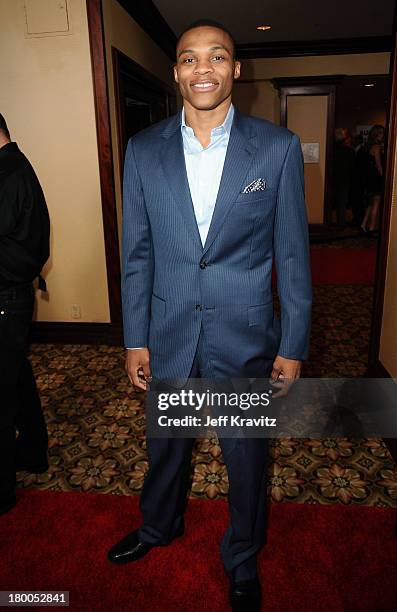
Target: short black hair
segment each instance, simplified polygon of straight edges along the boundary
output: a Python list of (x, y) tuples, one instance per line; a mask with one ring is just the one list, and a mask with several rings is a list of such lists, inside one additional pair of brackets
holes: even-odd
[(191, 23), (183, 29), (183, 30), (179, 35), (177, 40), (176, 47), (177, 48), (182, 37), (185, 33), (193, 29), (201, 27), (211, 27), (219, 29), (226, 33), (230, 38), (232, 42), (233, 46), (233, 59), (236, 59), (236, 43), (233, 34), (221, 23), (211, 19), (200, 19)]
[(0, 131), (3, 131), (7, 138), (10, 139), (10, 135), (5, 119), (1, 113), (0, 115)]

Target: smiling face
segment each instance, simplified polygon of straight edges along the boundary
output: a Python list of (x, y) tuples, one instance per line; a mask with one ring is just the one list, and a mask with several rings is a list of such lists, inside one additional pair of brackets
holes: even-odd
[(197, 110), (213, 110), (227, 100), (231, 101), (231, 94), (234, 80), (240, 76), (240, 62), (234, 60), (233, 42), (228, 34), (219, 28), (208, 26), (200, 26), (184, 33), (179, 42), (177, 49), (177, 62), (174, 68), (175, 81), (179, 84), (180, 91), (185, 103)]

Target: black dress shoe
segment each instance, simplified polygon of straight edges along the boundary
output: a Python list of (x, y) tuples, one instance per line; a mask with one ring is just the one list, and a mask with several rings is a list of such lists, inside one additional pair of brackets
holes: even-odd
[[(108, 553), (108, 560), (114, 563), (121, 564), (138, 560), (144, 556), (153, 548), (157, 546), (139, 541), (138, 530), (136, 530), (129, 534), (111, 548)], [(182, 526), (174, 537), (181, 537), (184, 533), (184, 527)]]
[(261, 608), (261, 590), (258, 578), (246, 581), (236, 582), (231, 580), (230, 585), (229, 597), (230, 605), (233, 611), (234, 612), (260, 612)]
[(140, 541), (138, 540), (138, 532), (134, 531), (126, 536), (109, 550), (108, 555), (109, 561), (120, 564), (136, 561), (146, 555), (154, 546)]

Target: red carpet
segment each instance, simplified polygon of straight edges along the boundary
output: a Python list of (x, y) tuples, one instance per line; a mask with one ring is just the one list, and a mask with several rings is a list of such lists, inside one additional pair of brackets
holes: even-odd
[[(94, 611), (98, 610), (144, 612), (154, 609), (167, 612), (204, 611), (223, 612), (228, 609), (226, 595), (227, 582), (219, 559), (218, 544), (227, 521), (227, 504), (223, 501), (190, 500), (186, 517), (186, 534), (168, 547), (151, 551), (146, 558), (134, 564), (117, 567), (106, 561), (106, 550), (124, 534), (139, 525), (138, 497), (82, 493), (62, 493), (33, 490), (20, 490), (20, 502), (10, 513), (0, 517), (0, 590), (70, 590), (71, 610)], [(380, 508), (287, 504), (272, 504), (268, 541), (260, 557), (260, 571), (264, 587), (265, 609), (274, 612), (294, 612), (298, 610), (333, 611), (389, 611), (397, 609), (397, 543), (393, 530), (397, 515), (396, 510)]]
[(376, 262), (376, 248), (366, 248), (359, 249), (349, 248), (341, 248), (311, 247), (311, 258), (312, 276), (313, 284), (336, 284), (340, 285), (351, 284), (371, 284), (374, 282)]

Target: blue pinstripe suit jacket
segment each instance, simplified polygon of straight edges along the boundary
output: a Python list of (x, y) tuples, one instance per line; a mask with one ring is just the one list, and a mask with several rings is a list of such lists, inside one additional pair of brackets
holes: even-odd
[[(201, 243), (187, 180), (181, 132), (181, 113), (140, 132), (129, 141), (124, 170), (122, 296), (125, 346), (149, 346), (152, 375), (159, 378), (188, 378), (202, 325), (212, 362), (219, 374), (230, 377), (261, 376), (276, 354), (295, 359), (305, 359), (308, 354), (311, 307), (311, 285), (302, 155), (298, 137), (286, 129), (259, 119), (243, 115), (236, 110), (214, 212), (204, 248)], [(281, 325), (273, 310), (271, 279), (273, 258), (276, 266), (278, 291), (281, 305)], [(258, 178), (266, 179), (265, 191), (243, 193), (244, 187)]]

